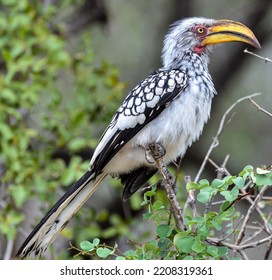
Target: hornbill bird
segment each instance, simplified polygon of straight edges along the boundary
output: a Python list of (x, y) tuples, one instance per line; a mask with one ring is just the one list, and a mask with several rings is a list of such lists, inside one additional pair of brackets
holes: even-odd
[(209, 54), (215, 44), (227, 42), (240, 41), (260, 49), (260, 44), (251, 30), (241, 23), (230, 20), (219, 20), (196, 17), (180, 20), (172, 25), (165, 37), (162, 53), (162, 67), (150, 75), (129, 92), (123, 103), (119, 108), (103, 134), (94, 152), (87, 172), (61, 197), (29, 235), (18, 251), (17, 256), (23, 258), (32, 254), (40, 256), (55, 239), (60, 232), (67, 224), (80, 207), (86, 202), (95, 191), (100, 183), (109, 175), (119, 177), (125, 186), (122, 197), (125, 201), (157, 172), (156, 165), (147, 159), (147, 151), (152, 144), (158, 143), (166, 150), (163, 159), (165, 164), (172, 163), (178, 156), (183, 156), (189, 146), (198, 139), (210, 114), (212, 100), (216, 92), (213, 82), (208, 70)]

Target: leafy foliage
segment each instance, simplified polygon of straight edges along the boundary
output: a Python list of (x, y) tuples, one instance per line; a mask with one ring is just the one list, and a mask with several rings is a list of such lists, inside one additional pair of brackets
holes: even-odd
[[(0, 235), (11, 240), (16, 237), (17, 227), (24, 217), (20, 209), (28, 199), (38, 197), (43, 201), (52, 203), (56, 198), (56, 189), (61, 186), (66, 187), (75, 181), (86, 170), (88, 162), (83, 162), (77, 153), (83, 149), (92, 149), (97, 141), (95, 128), (92, 123), (103, 123), (109, 119), (118, 106), (125, 84), (119, 81), (117, 69), (105, 62), (99, 64), (94, 58), (89, 35), (83, 34), (79, 42), (81, 50), (68, 50), (68, 39), (66, 35), (64, 23), (56, 19), (60, 16), (59, 11), (65, 12), (68, 8), (67, 1), (63, 1), (58, 8), (52, 4), (44, 5), (42, 1), (32, 1), (26, 0), (18, 1), (6, 0), (1, 2), (0, 19), (0, 113), (0, 169), (1, 179), (0, 183), (1, 193)], [(68, 161), (54, 155), (63, 150), (68, 154)], [(107, 110), (103, 110), (106, 103)]]
[[(158, 199), (156, 195), (156, 186), (146, 192), (142, 204), (148, 206), (148, 212), (143, 215), (143, 219), (155, 222), (156, 230), (156, 234), (155, 238), (147, 242), (141, 244), (135, 243), (135, 248), (124, 252), (117, 251), (118, 246), (111, 247), (104, 244), (94, 245), (88, 241), (83, 241), (80, 245), (82, 254), (93, 252), (89, 255), (101, 258), (109, 257), (113, 255), (118, 259), (228, 259), (233, 258), (231, 253), (232, 245), (222, 242), (237, 237), (239, 231), (236, 224), (241, 215), (239, 211), (235, 209), (235, 205), (241, 199), (242, 189), (247, 190), (247, 195), (251, 194), (253, 189), (262, 188), (266, 185), (272, 186), (272, 171), (265, 168), (257, 168), (255, 172), (252, 166), (247, 166), (236, 176), (226, 176), (221, 179), (214, 179), (210, 184), (207, 179), (201, 180), (197, 183), (191, 182), (187, 183), (187, 191), (192, 191), (197, 192), (197, 199), (199, 206), (203, 203), (206, 207), (204, 213), (197, 212), (195, 216), (193, 211), (188, 211), (185, 216), (185, 222), (186, 230), (182, 231), (176, 228), (173, 220), (169, 220), (170, 212), (166, 203)], [(102, 256), (97, 250), (102, 247), (104, 253)], [(212, 206), (214, 199), (220, 201)]]

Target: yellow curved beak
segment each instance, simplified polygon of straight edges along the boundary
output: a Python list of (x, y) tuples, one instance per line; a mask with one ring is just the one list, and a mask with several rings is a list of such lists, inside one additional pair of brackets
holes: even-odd
[(221, 43), (228, 42), (235, 42), (233, 41), (243, 42), (251, 45), (257, 48), (261, 48), (260, 44), (255, 36), (251, 30), (247, 27), (241, 23), (239, 22), (228, 20), (218, 20), (215, 24), (210, 27), (209, 26), (208, 32), (205, 36), (202, 42), (203, 46)]

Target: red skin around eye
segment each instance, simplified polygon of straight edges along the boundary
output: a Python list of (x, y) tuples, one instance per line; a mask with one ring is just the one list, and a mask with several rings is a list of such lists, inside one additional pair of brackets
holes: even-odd
[[(207, 33), (207, 27), (203, 25), (197, 25), (193, 27), (193, 32), (197, 34), (197, 35), (201, 37), (201, 36), (205, 36)], [(202, 29), (203, 32), (199, 33), (199, 31), (197, 30)]]
[[(197, 25), (193, 28), (193, 32), (196, 34), (200, 41), (201, 41), (201, 40), (207, 33), (207, 27), (202, 25)], [(206, 47), (201, 44), (196, 45), (193, 49), (194, 51), (194, 52), (198, 54), (202, 54), (206, 49)], [(199, 33), (199, 29), (201, 29), (204, 31), (201, 33)]]

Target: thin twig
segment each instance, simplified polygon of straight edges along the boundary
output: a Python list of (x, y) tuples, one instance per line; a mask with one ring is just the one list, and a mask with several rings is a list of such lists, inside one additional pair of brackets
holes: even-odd
[[(262, 199), (263, 201), (267, 200), (272, 201), (272, 197), (270, 196), (263, 196)], [(252, 198), (256, 197), (252, 195), (248, 197)]]
[(231, 232), (226, 235), (227, 236), (222, 237), (221, 241), (222, 239), (222, 241), (227, 239), (228, 238), (233, 234), (234, 234), (234, 233), (238, 227), (240, 223), (244, 218), (244, 216), (241, 216), (239, 220), (238, 220), (236, 224), (233, 228)]
[(268, 246), (267, 250), (264, 257), (264, 260), (268, 260), (271, 252), (272, 250), (272, 240), (270, 240)]
[(242, 256), (244, 260), (249, 260), (249, 259), (244, 250), (238, 250), (237, 252)]
[(221, 166), (217, 165), (210, 157), (208, 160), (216, 169), (217, 173), (217, 179), (222, 179), (224, 175), (230, 175), (230, 174), (226, 168), (227, 161), (229, 160), (229, 155), (226, 155), (226, 156)]
[(212, 202), (212, 206), (219, 205), (223, 204), (226, 200), (218, 200), (220, 201), (216, 201)]
[(194, 182), (198, 182), (199, 179), (204, 169), (212, 151), (218, 145), (219, 141), (218, 139), (221, 134), (223, 129), (225, 125), (226, 118), (231, 111), (232, 111), (234, 107), (238, 105), (239, 103), (249, 99), (250, 98), (260, 95), (262, 93), (255, 93), (241, 98), (231, 105), (224, 114), (220, 122), (218, 130), (215, 137), (214, 137), (212, 142), (201, 165), (201, 166), (194, 180)]
[[(215, 167), (216, 165), (217, 173), (217, 179), (222, 179), (222, 178), (226, 172), (226, 165), (229, 158), (229, 155), (227, 155), (224, 160), (221, 166), (219, 166), (210, 159), (209, 160)], [(206, 205), (205, 209), (204, 214), (207, 214), (211, 207), (215, 197), (214, 195)]]
[(254, 211), (262, 197), (262, 196), (267, 189), (269, 187), (265, 186), (260, 190), (260, 191), (258, 195), (256, 197), (253, 203), (249, 208), (246, 215), (243, 223), (237, 238), (236, 243), (235, 245), (239, 245), (241, 242), (245, 234), (246, 226), (248, 223), (251, 215), (253, 211)]
[(264, 109), (251, 98), (249, 98), (250, 102), (255, 106), (257, 107), (258, 111), (260, 111), (266, 114), (271, 117), (272, 117), (272, 113), (271, 113)]
[[(183, 214), (183, 219), (185, 222), (185, 217), (188, 207), (189, 207), (189, 205), (192, 210), (192, 217), (195, 218), (197, 214), (196, 204), (195, 195), (195, 190), (190, 190), (189, 189), (188, 194), (186, 201), (184, 205)], [(191, 177), (187, 175), (188, 176), (184, 176), (184, 180), (186, 184), (190, 182), (191, 182)]]
[[(262, 231), (265, 229), (263, 228), (265, 227), (261, 226), (247, 225), (246, 228), (252, 230), (262, 230)], [(243, 241), (242, 243), (244, 243)]]
[(239, 245), (233, 244), (220, 240), (216, 238), (209, 238), (205, 239), (211, 244), (219, 246), (225, 246), (235, 251), (239, 251), (251, 248), (254, 248), (258, 246), (267, 242), (270, 242), (272, 239), (272, 235), (271, 235), (267, 237), (254, 242), (248, 243), (249, 244)]
[(243, 245), (238, 246), (238, 250), (242, 250), (256, 247), (267, 242), (270, 242), (272, 239), (272, 235), (271, 235), (267, 237), (254, 242), (253, 242)]
[[(261, 209), (260, 209), (257, 204), (256, 209), (256, 210), (262, 220), (263, 220), (264, 224), (264, 228), (265, 230), (268, 234), (272, 235), (272, 229), (269, 224), (268, 221), (268, 220)], [(245, 199), (252, 205), (254, 204), (254, 200), (250, 197), (249, 196), (245, 196)], [(244, 194), (246, 194), (246, 191), (242, 189), (241, 188), (241, 192)]]
[(246, 53), (252, 55), (265, 61), (265, 63), (269, 63), (268, 62), (272, 63), (272, 60), (270, 58), (266, 58), (262, 56), (256, 54), (252, 52), (247, 50), (246, 48), (244, 51), (244, 53)]
[(252, 234), (251, 236), (242, 242), (241, 241), (241, 245), (249, 243), (250, 241), (254, 239), (262, 233), (264, 229), (262, 228)]

